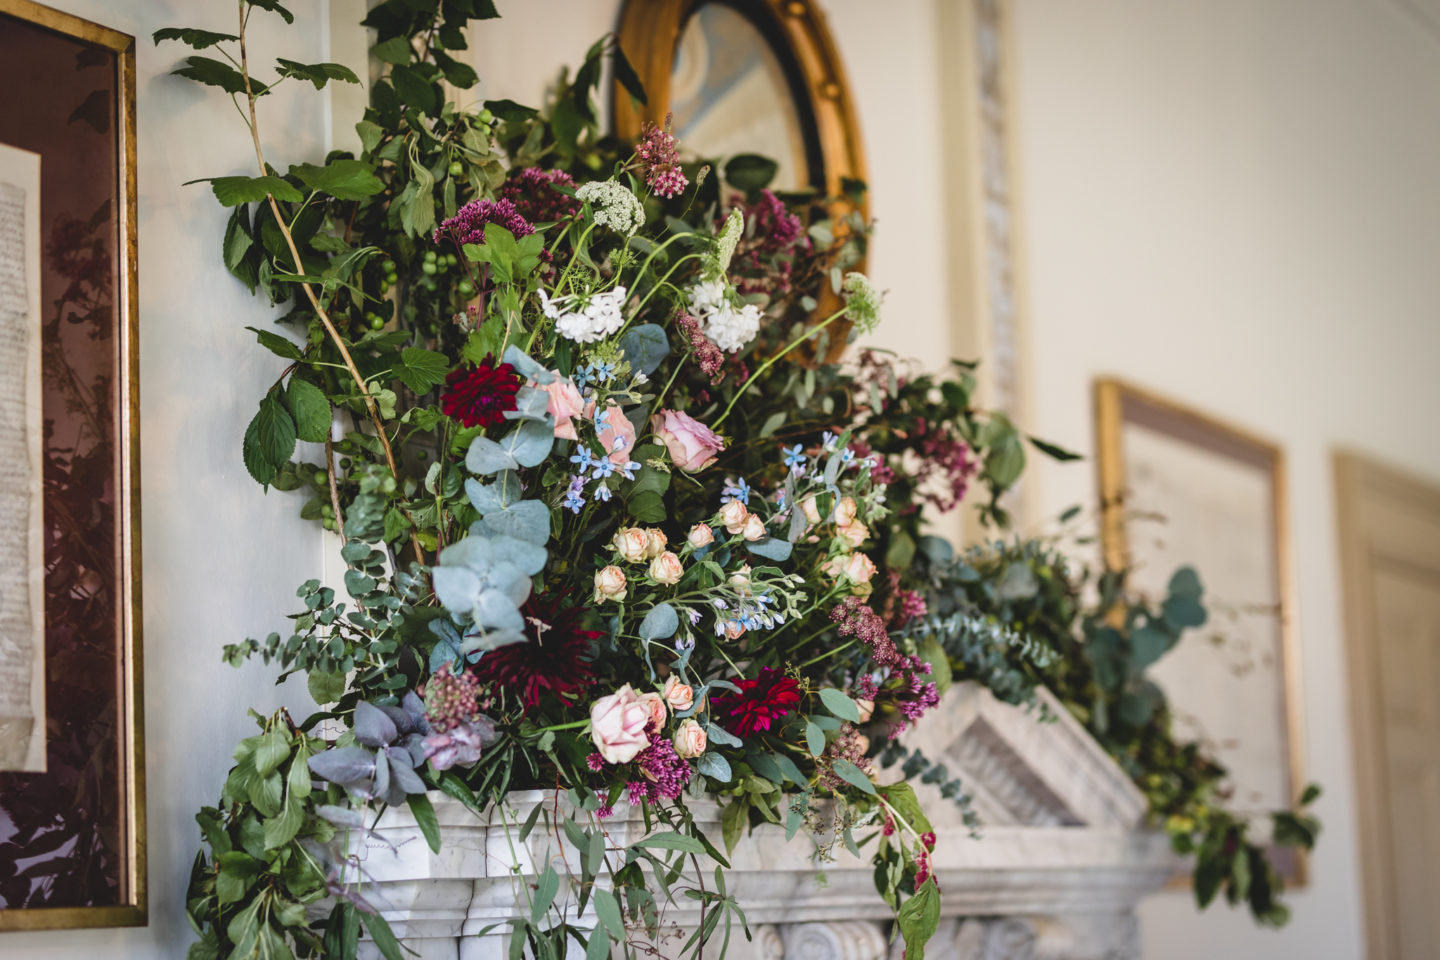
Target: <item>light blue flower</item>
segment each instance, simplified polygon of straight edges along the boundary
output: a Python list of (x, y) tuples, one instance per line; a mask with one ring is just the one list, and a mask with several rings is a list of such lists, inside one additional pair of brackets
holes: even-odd
[(633, 460), (630, 460), (620, 465), (619, 469), (624, 475), (625, 479), (634, 480), (640, 468), (640, 464)]
[(603, 502), (609, 502), (612, 496), (612, 492), (608, 486), (602, 483), (598, 485), (595, 494), (596, 498)]
[(829, 431), (825, 431), (822, 436), (822, 446), (827, 452), (833, 450), (839, 437)]
[(577, 464), (580, 471), (584, 471), (590, 469), (593, 462), (593, 455), (588, 447), (580, 446), (576, 453), (569, 458), (570, 462)]
[(567, 495), (562, 505), (571, 510), (573, 514), (578, 514), (586, 501), (580, 494), (572, 489)]
[(806, 458), (803, 452), (803, 448), (801, 444), (797, 443), (792, 447), (784, 450), (784, 463), (798, 474), (803, 474), (805, 468)]
[(607, 478), (613, 475), (615, 468), (608, 455), (600, 458), (594, 462), (592, 469), (592, 478), (599, 479)]
[(748, 506), (751, 490), (746, 481), (742, 478), (735, 480), (727, 478), (722, 494), (722, 503), (737, 500)]

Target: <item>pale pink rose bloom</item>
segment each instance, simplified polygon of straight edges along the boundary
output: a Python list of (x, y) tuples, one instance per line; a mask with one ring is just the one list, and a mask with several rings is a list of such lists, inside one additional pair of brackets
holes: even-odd
[(539, 387), (548, 393), (547, 410), (554, 418), (554, 436), (561, 439), (578, 440), (578, 435), (573, 421), (575, 417), (583, 415), (586, 405), (578, 390), (572, 381), (556, 376), (550, 383)]
[(673, 739), (673, 743), (677, 754), (682, 758), (691, 759), (701, 756), (705, 752), (708, 742), (707, 732), (694, 719), (685, 719), (678, 728)]
[(857, 583), (868, 583), (877, 571), (875, 564), (864, 554), (858, 552), (850, 556), (843, 571), (853, 581)]
[(747, 519), (743, 531), (743, 535), (747, 541), (757, 541), (763, 539), (768, 535), (764, 523), (757, 515), (751, 514)]
[(651, 561), (649, 568), (650, 576), (658, 582), (667, 585), (673, 585), (679, 581), (685, 572), (677, 555), (669, 551), (665, 551)]
[(870, 740), (866, 735), (857, 733), (854, 741), (858, 748), (861, 755), (868, 753), (870, 745)]
[(855, 701), (859, 709), (860, 722), (863, 723), (869, 721), (873, 715), (874, 707), (874, 701), (861, 698), (856, 698)]
[(728, 579), (729, 584), (742, 596), (750, 596), (752, 584), (750, 577), (751, 568), (748, 564), (744, 564), (734, 573)]
[(698, 549), (713, 543), (714, 539), (713, 531), (709, 525), (705, 524), (695, 524), (688, 533), (687, 540), (692, 547)]
[(610, 565), (597, 572), (595, 578), (594, 602), (601, 603), (607, 600), (622, 600), (627, 594), (627, 581), (623, 571), (614, 565)]
[(651, 419), (652, 427), (666, 445), (672, 461), (677, 467), (688, 472), (697, 472), (709, 465), (724, 448), (723, 440), (706, 426), (682, 412), (670, 410), (654, 414)]
[(645, 730), (651, 719), (650, 709), (640, 699), (630, 685), (626, 684), (614, 693), (597, 699), (590, 708), (592, 740), (605, 761), (614, 764), (629, 762), (642, 750), (650, 744)]
[(657, 528), (650, 528), (645, 531), (647, 538), (645, 554), (645, 559), (654, 559), (666, 551), (668, 543), (667, 535), (661, 530)]
[(648, 713), (649, 722), (654, 725), (657, 730), (663, 727), (666, 721), (668, 714), (667, 702), (661, 694), (653, 691), (646, 692), (637, 694), (638, 699), (645, 707)]
[[(615, 402), (607, 401), (608, 412), (605, 423), (596, 425), (597, 435), (611, 461), (618, 464), (629, 462), (630, 454), (636, 444), (636, 432), (634, 427)], [(587, 408), (587, 415), (593, 416), (594, 406), (593, 401)]]
[(644, 559), (648, 544), (648, 538), (646, 533), (643, 529), (636, 527), (625, 527), (618, 530), (612, 538), (612, 546), (623, 559), (630, 562), (638, 562)]
[(852, 548), (860, 546), (871, 535), (868, 527), (862, 522), (856, 520), (838, 527), (838, 533)]
[(678, 674), (672, 673), (667, 679), (663, 689), (663, 697), (673, 710), (682, 711), (690, 709), (694, 703), (694, 692), (691, 686), (680, 681)]
[(724, 627), (724, 632), (727, 639), (734, 640), (739, 639), (746, 631), (745, 625), (737, 620), (730, 620), (725, 622)]
[(803, 513), (807, 520), (811, 524), (817, 524), (821, 522), (821, 517), (815, 496), (811, 495), (804, 498), (800, 504)]
[(836, 505), (834, 512), (834, 519), (837, 525), (842, 527), (847, 526), (855, 521), (857, 509), (857, 505), (853, 498), (847, 496), (840, 499)]
[(748, 510), (744, 504), (738, 500), (731, 500), (723, 505), (719, 514), (721, 521), (731, 535), (738, 534), (744, 529), (749, 516)]

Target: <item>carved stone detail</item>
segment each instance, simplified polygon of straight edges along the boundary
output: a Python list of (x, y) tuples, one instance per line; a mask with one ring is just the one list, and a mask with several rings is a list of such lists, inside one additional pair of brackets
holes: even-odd
[(874, 922), (853, 921), (817, 923), (787, 924), (780, 926), (785, 947), (784, 960), (882, 960), (886, 954), (887, 940), (881, 925)]

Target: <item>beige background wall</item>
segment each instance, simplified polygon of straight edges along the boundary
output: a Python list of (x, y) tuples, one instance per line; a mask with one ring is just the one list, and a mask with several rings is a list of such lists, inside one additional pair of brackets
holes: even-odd
[[(1183, 894), (1159, 895), (1142, 909), (1147, 958), (1359, 958), (1360, 930), (1329, 449), (1343, 443), (1440, 480), (1440, 434), (1430, 419), (1440, 406), (1440, 269), (1440, 36), (1395, 0), (1017, 0), (1014, 36), (1018, 169), (1025, 192), (1031, 335), (1027, 361), (1036, 433), (1089, 452), (1089, 384), (1096, 374), (1118, 373), (1281, 440), (1289, 451), (1311, 769), (1328, 790), (1319, 810), (1327, 825), (1312, 888), (1294, 897), (1295, 921), (1281, 934), (1256, 930), (1241, 912), (1196, 915)], [(250, 705), (265, 709), (280, 699), (264, 669), (233, 672), (218, 663), (222, 644), (275, 628), (293, 603), (293, 589), (321, 565), (321, 543), (285, 495), (262, 496), (240, 467), (238, 444), (255, 398), (277, 371), (242, 328), (267, 322), (267, 312), (222, 272), (217, 253), (224, 216), (192, 178), (247, 171), (244, 130), (224, 102), (166, 74), (180, 50), (139, 45), (141, 351), (152, 926), (143, 930), (4, 935), (0, 955), (30, 958), (174, 958), (190, 940), (180, 904), (197, 837), (191, 814), (215, 794)], [(873, 210), (881, 229), (870, 272), (890, 293), (879, 343), (936, 363), (959, 343), (969, 308), (950, 299), (947, 272), (958, 269), (943, 181), (957, 169), (940, 144), (958, 106), (944, 67), (962, 54), (938, 0), (830, 0), (825, 6), (849, 71), (869, 152)], [(562, 61), (574, 63), (615, 18), (614, 0), (500, 0), (507, 18), (476, 36), (483, 96), (534, 100)], [(179, 24), (230, 30), (228, 5), (192, 0), (51, 0), (57, 6), (146, 38), (156, 27)], [(294, 89), (268, 104), (275, 162), (321, 158), (331, 121), (326, 98)], [(298, 25), (281, 33), (259, 14), (255, 48), (301, 60), (326, 59), (331, 12), (357, 0), (292, 0)], [(1089, 466), (1043, 467), (1031, 488), (1037, 517), (1094, 497)]]

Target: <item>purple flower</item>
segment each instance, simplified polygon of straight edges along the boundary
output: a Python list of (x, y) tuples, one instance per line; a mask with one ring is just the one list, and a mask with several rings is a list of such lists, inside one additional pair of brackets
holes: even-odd
[(461, 723), (444, 733), (435, 733), (425, 738), (423, 745), (426, 758), (439, 770), (443, 771), (458, 764), (473, 764), (480, 759), (485, 748), (498, 738), (492, 721), (483, 714)]
[(690, 764), (678, 755), (671, 740), (660, 736), (652, 724), (651, 744), (636, 756), (635, 761), (644, 779), (628, 783), (628, 799), (634, 805), (642, 800), (657, 804), (662, 799), (676, 800), (691, 780)]
[(484, 229), (487, 224), (494, 223), (507, 229), (517, 238), (534, 233), (534, 226), (521, 215), (512, 201), (507, 199), (493, 200), (473, 200), (460, 208), (454, 216), (442, 222), (432, 235), (432, 239), (438, 243), (442, 236), (448, 235), (460, 246), (467, 244), (481, 244), (485, 242)]

